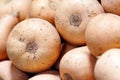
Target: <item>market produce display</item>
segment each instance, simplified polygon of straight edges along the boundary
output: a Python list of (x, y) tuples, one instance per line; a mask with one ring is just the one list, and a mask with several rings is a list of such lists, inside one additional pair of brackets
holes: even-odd
[(120, 22), (120, 0), (0, 0), (0, 80), (120, 80)]

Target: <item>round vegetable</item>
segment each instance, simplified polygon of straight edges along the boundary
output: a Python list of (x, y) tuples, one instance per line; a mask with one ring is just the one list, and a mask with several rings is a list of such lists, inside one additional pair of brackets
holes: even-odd
[(6, 45), (8, 37), (9, 34), (12, 29), (18, 22), (18, 20), (14, 15), (10, 14), (6, 14), (0, 17), (0, 61), (7, 58)]
[(33, 0), (31, 5), (30, 8), (30, 17), (39, 18), (44, 19), (52, 23), (53, 25), (54, 23), (55, 12), (58, 5), (60, 4), (61, 0)]
[(101, 0), (101, 3), (105, 11), (109, 13), (113, 13), (119, 15), (120, 15), (120, 0)]
[(111, 48), (118, 47), (120, 47), (120, 26), (119, 28), (120, 24), (120, 16), (118, 16), (114, 14), (106, 13), (102, 13), (104, 14), (100, 14), (98, 15), (90, 21), (87, 27), (86, 32), (86, 43), (91, 53), (95, 56), (99, 56), (105, 51)]
[(27, 80), (61, 80), (60, 77), (59, 73), (57, 71), (53, 70), (49, 70), (41, 73), (38, 73), (38, 74), (34, 76)]
[(96, 61), (95, 57), (92, 56), (89, 51), (87, 47), (88, 46), (83, 46), (85, 47), (81, 47), (75, 48), (67, 52), (62, 58), (60, 62), (60, 75), (62, 79), (63, 80), (95, 80), (94, 73), (94, 66)]
[(57, 9), (55, 15), (55, 24), (57, 29), (60, 34), (67, 42), (72, 44), (73, 45), (84, 45), (85, 43), (84, 35), (85, 33), (86, 27), (89, 21), (98, 14), (102, 13), (104, 12), (102, 7), (97, 0), (63, 0)]
[(28, 80), (28, 78), (27, 74), (26, 74), (15, 67), (10, 60), (3, 60), (5, 61), (1, 61), (0, 64), (0, 80)]
[(9, 58), (13, 63), (15, 66), (21, 70), (28, 72), (38, 72), (43, 71), (50, 68), (56, 61), (59, 55), (60, 51), (61, 42), (60, 37), (54, 26), (52, 25), (48, 22), (44, 20), (35, 18), (31, 18), (23, 21), (17, 24), (11, 32), (8, 38), (7, 45), (7, 53)]
[(28, 17), (28, 13), (30, 5), (32, 0), (0, 0), (0, 16), (5, 15), (3, 14), (14, 13), (18, 13), (18, 16), (17, 16), (20, 21), (21, 21), (27, 18)]
[(100, 56), (96, 63), (95, 68), (95, 74), (96, 80), (120, 80), (120, 75), (119, 77), (120, 73), (120, 49), (115, 48), (113, 49), (114, 48), (110, 49), (105, 52), (104, 53), (104, 54)]

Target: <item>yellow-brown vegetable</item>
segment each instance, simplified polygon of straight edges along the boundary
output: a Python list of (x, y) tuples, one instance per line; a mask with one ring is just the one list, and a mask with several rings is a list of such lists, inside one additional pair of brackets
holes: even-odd
[(115, 14), (120, 15), (120, 0), (101, 0), (101, 3), (104, 9), (107, 13), (111, 13)]
[(120, 49), (116, 48), (111, 48), (113, 49), (110, 49), (103, 53), (98, 59), (96, 63), (94, 71), (95, 71), (95, 74), (96, 80), (120, 80), (120, 75), (119, 77), (120, 73)]
[(97, 0), (63, 0), (57, 9), (55, 15), (55, 22), (56, 28), (60, 34), (67, 42), (72, 44), (73, 45), (80, 45), (80, 46), (85, 44), (85, 32), (88, 22), (94, 17), (99, 14), (104, 12), (103, 8), (102, 7)]
[(50, 22), (54, 25), (55, 23), (54, 24), (55, 12), (56, 10), (62, 0), (33, 0), (31, 5), (30, 8), (30, 13), (29, 11), (30, 17), (35, 18), (40, 18), (46, 20)]
[(111, 48), (116, 48), (114, 47), (119, 48), (120, 46), (120, 34), (119, 36), (120, 32), (120, 16), (114, 14), (106, 13), (102, 13), (104, 14), (100, 14), (98, 15), (89, 22), (86, 30), (86, 43), (90, 51), (93, 55), (97, 57), (98, 56), (99, 56), (105, 52), (103, 51), (105, 51)]
[(59, 73), (58, 72), (58, 71), (53, 70), (49, 70), (44, 72), (38, 73), (38, 74), (34, 76), (27, 80), (61, 80), (60, 77)]
[(8, 37), (8, 36), (10, 32), (17, 23), (18, 23), (18, 19), (16, 18), (17, 17), (11, 14), (6, 14), (0, 17), (0, 61), (7, 58), (6, 45)]
[(81, 47), (75, 48), (67, 52), (62, 58), (60, 62), (60, 75), (62, 79), (63, 80), (95, 80), (94, 73), (94, 66), (96, 61), (95, 57), (91, 55), (89, 50), (88, 50), (87, 46), (83, 46), (85, 47)]
[(10, 60), (3, 60), (5, 61), (1, 61), (0, 64), (0, 80), (28, 80), (28, 78), (27, 74), (18, 69), (14, 66)]
[(11, 14), (18, 13), (18, 15), (17, 16), (20, 21), (24, 20), (25, 19), (29, 16), (28, 14), (29, 8), (31, 4), (31, 1), (33, 0), (0, 0), (0, 16), (4, 15), (5, 14), (9, 14), (7, 13)]
[(30, 18), (32, 19), (27, 19), (17, 24), (11, 32), (8, 38), (7, 43), (7, 53), (9, 58), (13, 63), (15, 66), (21, 70), (28, 72), (38, 72), (43, 71), (50, 68), (56, 61), (60, 53), (60, 49), (61, 43), (60, 37), (57, 31), (54, 26), (47, 21), (41, 19), (35, 18)]

